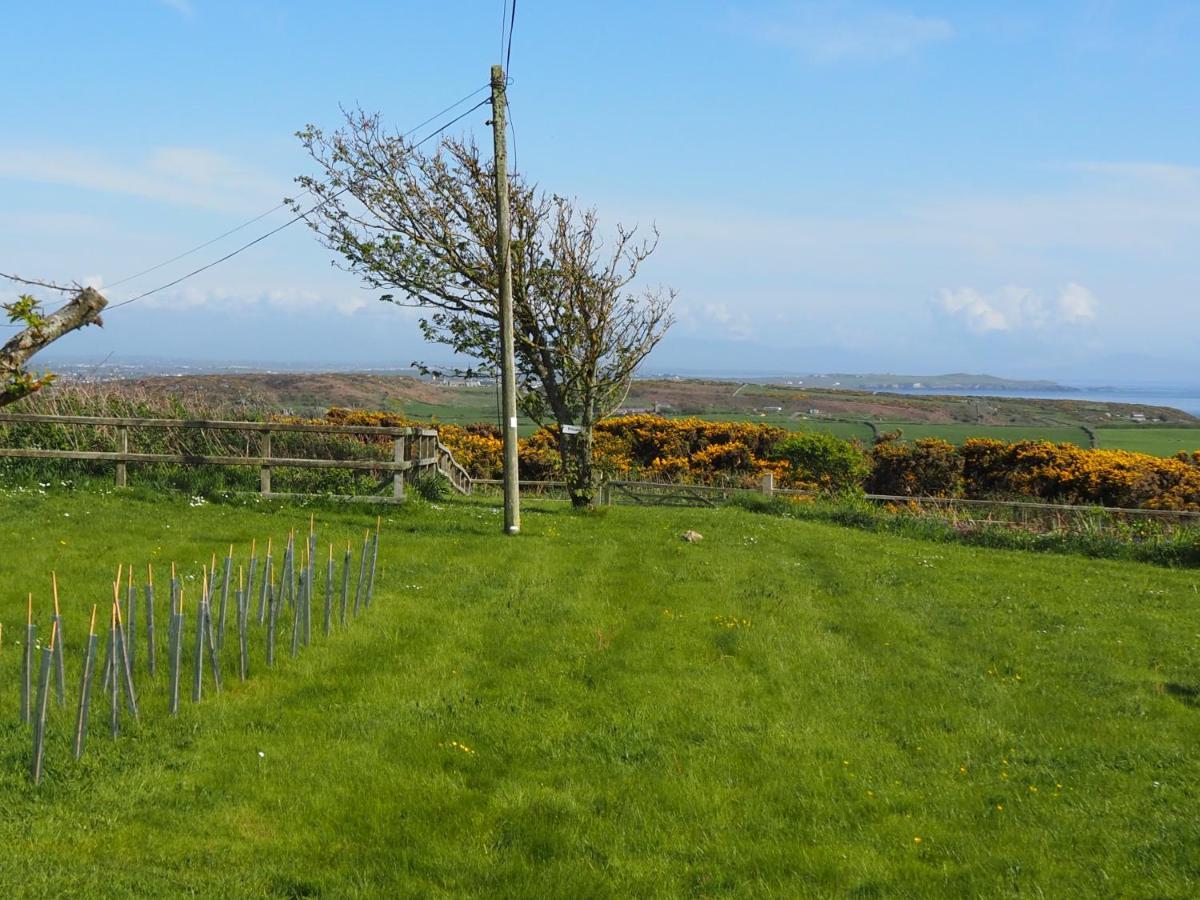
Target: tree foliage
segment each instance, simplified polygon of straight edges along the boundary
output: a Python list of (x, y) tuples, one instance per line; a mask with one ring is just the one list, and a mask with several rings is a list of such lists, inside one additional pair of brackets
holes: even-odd
[[(496, 250), (496, 198), (492, 165), (471, 141), (445, 138), (435, 152), (425, 153), (382, 127), (377, 115), (347, 113), (345, 127), (329, 135), (311, 126), (297, 135), (320, 168), (319, 176), (297, 179), (318, 202), (305, 217), (327, 247), (341, 255), (340, 265), (355, 273), (385, 301), (421, 308), (420, 328), (428, 341), (445, 346), (491, 373), (499, 369), (499, 263)], [(623, 404), (635, 370), (671, 325), (671, 290), (635, 288), (641, 265), (657, 248), (657, 232), (647, 239), (619, 225), (608, 243), (602, 236), (596, 211), (557, 194), (549, 194), (515, 174), (510, 180), (514, 325), (519, 401), (525, 413), (542, 425), (553, 424), (575, 503), (590, 503), (596, 485), (591, 459), (593, 425)]]

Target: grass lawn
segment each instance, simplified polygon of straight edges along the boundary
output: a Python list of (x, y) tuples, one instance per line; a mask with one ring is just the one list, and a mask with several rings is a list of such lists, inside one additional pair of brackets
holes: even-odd
[[(24, 896), (889, 896), (1197, 896), (1200, 877), (1200, 572), (934, 544), (733, 510), (611, 508), (591, 517), (529, 504), (520, 538), (501, 538), (494, 506), (464, 501), (387, 510), (374, 607), (347, 628), (263, 672), (261, 632), (253, 633), (253, 680), (226, 690), (167, 718), (163, 681), (140, 676), (143, 721), (112, 742), (98, 697), (85, 760), (69, 760), (70, 714), (53, 710), (43, 785), (27, 783), (29, 732), (17, 724), (17, 633), (29, 589), (45, 621), (49, 569), (57, 569), (63, 593), (73, 700), (85, 611), (103, 598), (117, 562), (176, 561), (191, 575), (213, 550), (305, 526), (309, 510), (283, 506), (188, 506), (187, 500), (53, 493), (0, 496), (0, 621), (0, 897)], [(374, 512), (317, 508), (321, 539), (358, 541)], [(705, 534), (698, 545), (678, 540), (687, 527)]]

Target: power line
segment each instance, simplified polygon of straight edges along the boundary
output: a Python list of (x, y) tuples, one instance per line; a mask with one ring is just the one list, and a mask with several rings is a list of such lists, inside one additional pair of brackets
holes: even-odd
[(508, 0), (501, 0), (501, 9), (502, 15), (500, 27), (500, 42), (499, 46), (500, 54), (500, 58), (503, 58), (505, 53), (505, 45), (507, 25)]
[[(143, 298), (167, 289), (228, 260), (305, 218), (312, 213), (332, 200), (350, 190), (351, 185), (346, 185), (321, 202), (298, 214), (293, 218), (225, 255), (174, 280), (124, 301), (108, 306), (108, 312), (135, 302)], [(485, 98), (474, 106), (411, 145), (415, 149), (438, 135), (489, 102), (491, 98)], [(447, 109), (454, 108), (479, 91), (477, 90)], [(415, 128), (405, 134), (411, 134)]]
[[(261, 214), (207, 241), (155, 265), (105, 286), (108, 289), (121, 285), (167, 266), (210, 246), (258, 222), (288, 205), (286, 200)], [(488, 87), (484, 85), (474, 90), (415, 126), (404, 134), (405, 138), (454, 109)], [(307, 188), (299, 196), (311, 193)]]
[[(252, 225), (281, 209), (287, 206), (286, 200), (265, 212), (233, 228), (204, 243), (190, 249), (176, 256), (105, 286), (105, 289), (110, 289), (155, 271), (208, 247), (239, 231)], [(306, 190), (300, 196), (310, 191)]]
[(505, 77), (508, 78), (511, 61), (513, 31), (515, 23), (516, 5), (516, 0), (512, 0), (511, 11), (509, 17), (508, 42), (505, 57)]

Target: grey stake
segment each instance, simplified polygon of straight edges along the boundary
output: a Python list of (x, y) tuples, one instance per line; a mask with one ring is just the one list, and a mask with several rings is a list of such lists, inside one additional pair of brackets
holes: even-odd
[(339, 614), (340, 624), (344, 626), (346, 622), (348, 602), (348, 596), (351, 560), (351, 551), (349, 542), (344, 556), (341, 581), (340, 600), (340, 612)]
[(202, 695), (202, 686), (203, 664), (205, 646), (204, 633), (205, 608), (206, 602), (202, 599), (198, 605), (196, 618), (197, 622), (195, 631), (196, 635), (194, 651), (193, 682), (192, 699), (194, 703), (200, 702)]
[(378, 527), (372, 539), (371, 558), (365, 600), (365, 607), (370, 608), (373, 595), (373, 589), (375, 578), (377, 560), (379, 537), (379, 532)]
[(152, 579), (152, 572), (150, 572), (150, 579), (145, 588), (146, 635), (147, 639), (147, 666), (148, 674), (153, 678), (156, 674), (156, 642), (154, 608), (154, 591)]
[(333, 586), (334, 570), (333, 547), (330, 543), (325, 583), (323, 626), (323, 634), (328, 636), (330, 632), (333, 606)]
[(215, 691), (219, 694), (221, 687), (221, 676), (218, 656), (214, 633), (215, 629), (210, 604), (205, 604), (205, 614), (206, 626), (203, 630), (205, 634), (210, 666), (212, 671)]
[(246, 592), (240, 589), (237, 593), (237, 618), (239, 649), (239, 676), (241, 681), (245, 681), (248, 676), (248, 649), (247, 626), (247, 609), (248, 605)]
[(370, 536), (369, 530), (364, 539), (362, 554), (360, 558), (360, 563), (358, 581), (355, 588), (354, 611), (355, 616), (358, 616), (363, 595)]
[(110, 676), (107, 687), (110, 703), (110, 722), (111, 736), (115, 739), (119, 734), (120, 728), (119, 723), (120, 705), (119, 681), (116, 675), (116, 657), (117, 647), (116, 640), (117, 628), (116, 624), (117, 610), (117, 601), (116, 597), (118, 589), (114, 586), (114, 599), (111, 614), (111, 622), (108, 643), (107, 654), (109, 661), (109, 670)]
[(127, 589), (127, 597), (126, 612), (121, 630), (127, 632), (123, 636), (127, 639), (125, 643), (125, 650), (128, 660), (131, 677), (136, 660), (137, 632), (137, 592), (133, 582), (133, 574), (131, 565), (129, 575), (129, 581)]
[(94, 664), (98, 639), (95, 630), (96, 607), (94, 605), (87, 646), (85, 652), (81, 676), (80, 691), (73, 742), (73, 755), (76, 760), (81, 759), (85, 748), (89, 714), (91, 686), (93, 678)]
[[(298, 653), (299, 641), (301, 627), (302, 609), (302, 598), (297, 598), (301, 602), (297, 602), (293, 607), (292, 639), (291, 642), (291, 654), (294, 658)], [(304, 583), (303, 574), (301, 574), (299, 591), (302, 593), (304, 588)]]
[(25, 644), (23, 648), (21, 683), (20, 712), (20, 724), (31, 724), (33, 719), (32, 712), (32, 687), (34, 660), (34, 648), (36, 641), (36, 626), (27, 623)]
[(268, 550), (264, 561), (263, 574), (263, 578), (260, 586), (258, 604), (257, 619), (259, 625), (263, 624), (265, 619), (267, 598), (270, 582), (273, 576), (272, 559), (270, 551), (270, 543), (268, 543)]
[(129, 643), (120, 616), (119, 607), (116, 635), (116, 651), (114, 655), (114, 663), (115, 673), (118, 677), (124, 689), (126, 701), (135, 720), (139, 720), (139, 714), (128, 648)]
[(183, 635), (185, 627), (181, 596), (178, 611), (172, 613), (171, 632), (169, 643), (169, 711), (172, 716), (178, 716), (182, 654)]
[(51, 670), (53, 661), (56, 633), (52, 625), (50, 644), (42, 650), (40, 671), (34, 718), (33, 749), (31, 765), (31, 777), (35, 784), (40, 784), (44, 755), (44, 741)]
[(268, 668), (273, 667), (276, 629), (276, 610), (277, 604), (275, 599), (273, 587), (268, 585), (267, 599), (268, 613), (267, 618), (266, 663)]
[(233, 548), (231, 544), (229, 553), (224, 561), (222, 581), (222, 586), (217, 626), (216, 645), (218, 650), (223, 649), (227, 612), (227, 603), (231, 576)]

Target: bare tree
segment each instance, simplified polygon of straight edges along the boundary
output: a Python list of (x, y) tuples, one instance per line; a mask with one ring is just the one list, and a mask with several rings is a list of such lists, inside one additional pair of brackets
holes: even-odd
[[(305, 218), (327, 247), (342, 255), (340, 266), (359, 275), (367, 286), (386, 291), (380, 299), (425, 310), (419, 323), (425, 338), (496, 371), (499, 366), (499, 262), (496, 255), (495, 191), (493, 166), (470, 140), (444, 139), (436, 152), (424, 153), (380, 125), (379, 117), (358, 111), (347, 114), (345, 127), (329, 135), (312, 126), (297, 135), (320, 168), (320, 176), (296, 179), (318, 200)], [(620, 225), (609, 243), (602, 238), (596, 212), (513, 176), (510, 181), (515, 348), (521, 407), (537, 423), (553, 427), (573, 504), (591, 505), (598, 482), (592, 459), (593, 425), (623, 404), (636, 368), (670, 328), (670, 289), (633, 289), (641, 265), (657, 248), (657, 230), (648, 241)]]
[(25, 325), (23, 329), (0, 347), (0, 407), (12, 403), (50, 383), (55, 377), (48, 373), (36, 376), (25, 368), (31, 357), (62, 336), (90, 324), (102, 325), (101, 313), (108, 301), (97, 291), (89, 287), (68, 288), (48, 283), (33, 281), (5, 275), (10, 280), (74, 294), (71, 298), (54, 312), (44, 315), (40, 301), (25, 293), (15, 301), (0, 305), (11, 323)]

